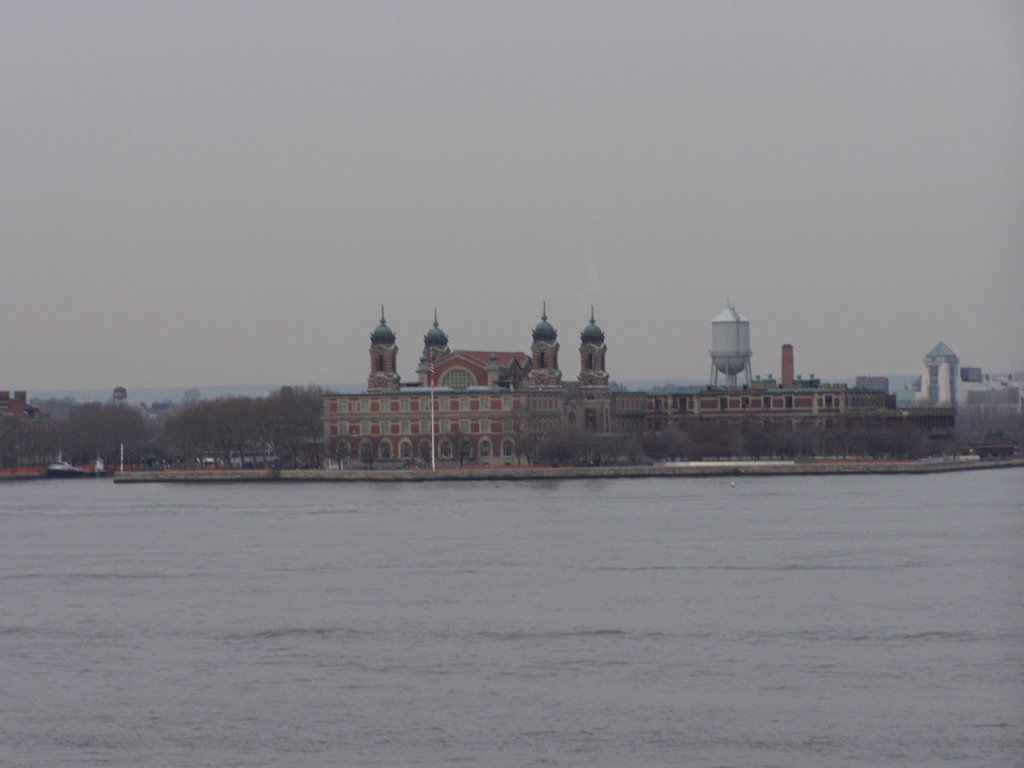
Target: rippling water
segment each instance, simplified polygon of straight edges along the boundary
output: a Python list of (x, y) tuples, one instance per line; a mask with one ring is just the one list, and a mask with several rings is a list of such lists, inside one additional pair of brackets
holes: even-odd
[(0, 484), (0, 766), (405, 766), (409, 765), (566, 766), (1020, 766), (1024, 744), (1024, 472), (996, 471), (916, 477), (810, 477), (745, 479), (684, 479), (392, 485), (115, 486), (106, 481), (44, 481)]

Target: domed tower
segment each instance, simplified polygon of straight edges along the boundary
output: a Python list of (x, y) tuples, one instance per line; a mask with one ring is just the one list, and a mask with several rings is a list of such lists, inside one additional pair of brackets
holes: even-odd
[(371, 369), (368, 379), (368, 391), (397, 390), (400, 386), (400, 378), (397, 372), (397, 354), (396, 337), (393, 331), (386, 323), (382, 305), (380, 322), (370, 336), (371, 345), (370, 350)]
[(417, 371), (421, 386), (430, 386), (429, 371), (431, 361), (439, 360), (450, 353), (449, 340), (444, 331), (439, 326), (435, 307), (433, 325), (423, 337), (424, 346)]
[(608, 387), (609, 375), (605, 369), (606, 352), (605, 337), (603, 332), (594, 320), (594, 311), (592, 305), (589, 323), (581, 333), (579, 384), (584, 387)]
[(561, 373), (558, 366), (558, 353), (559, 347), (556, 330), (548, 321), (545, 302), (543, 306), (541, 321), (536, 325), (532, 333), (533, 342), (531, 346), (532, 360), (532, 368), (528, 376), (529, 386), (536, 388), (561, 387)]

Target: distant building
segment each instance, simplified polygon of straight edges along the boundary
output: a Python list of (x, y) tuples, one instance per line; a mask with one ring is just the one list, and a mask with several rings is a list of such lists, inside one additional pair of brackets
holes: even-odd
[(967, 383), (981, 383), (983, 380), (983, 373), (981, 367), (971, 367), (965, 366), (960, 368), (960, 377), (962, 382)]
[(923, 360), (923, 369), (920, 404), (927, 406), (955, 406), (957, 402), (957, 384), (959, 377), (959, 357), (941, 340), (928, 353)]
[(971, 412), (986, 416), (1005, 416), (1022, 415), (1022, 400), (1021, 391), (1018, 386), (1003, 386), (996, 388), (971, 390), (967, 392), (964, 407)]
[(855, 382), (856, 389), (867, 389), (880, 391), (888, 393), (890, 384), (888, 377), (878, 376), (857, 376)]
[(958, 406), (973, 415), (992, 416), (1004, 416), (1021, 415), (1023, 411), (1019, 382), (1015, 381), (1012, 374), (1001, 375), (997, 374), (983, 374), (981, 367), (962, 367), (960, 376), (961, 384), (958, 394)]

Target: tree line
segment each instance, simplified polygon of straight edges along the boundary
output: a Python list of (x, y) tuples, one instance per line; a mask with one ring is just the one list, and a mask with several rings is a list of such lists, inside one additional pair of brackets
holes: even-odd
[[(710, 459), (766, 459), (789, 460), (805, 458), (861, 459), (911, 459), (958, 452), (966, 453), (973, 440), (979, 439), (975, 430), (958, 430), (954, 436), (933, 437), (919, 427), (903, 424), (880, 427), (856, 420), (829, 430), (766, 428), (758, 421), (751, 420), (731, 429), (722, 422), (708, 420), (689, 424), (680, 429), (668, 428), (653, 433), (601, 435), (574, 427), (528, 436), (520, 441), (521, 449), (530, 463), (559, 465), (570, 464), (601, 465), (671, 460), (696, 461)], [(1024, 442), (1024, 419), (1003, 417), (999, 434), (1009, 441)]]
[(0, 468), (44, 466), (60, 457), (80, 467), (101, 459), (111, 468), (119, 463), (123, 446), (125, 463), (134, 466), (249, 466), (277, 465), (285, 467), (320, 466), (319, 449), (322, 437), (321, 407), (322, 388), (314, 386), (287, 386), (264, 397), (231, 397), (203, 400), (194, 391), (181, 405), (156, 419), (141, 409), (121, 404), (87, 403), (64, 409), (60, 417), (43, 420), (0, 419)]
[[(125, 462), (130, 466), (221, 467), (320, 467), (323, 459), (322, 388), (291, 386), (281, 388), (265, 397), (225, 397), (205, 400), (193, 390), (183, 403), (156, 418), (139, 408), (121, 405), (90, 403), (62, 409), (61, 416), (41, 423), (0, 418), (0, 468), (44, 466), (60, 456), (76, 465), (87, 465), (100, 458), (111, 468), (119, 462), (123, 445)], [(1024, 444), (1024, 418), (1018, 415), (981, 415), (965, 412), (958, 415), (955, 437), (936, 440), (920, 429), (909, 425), (877, 426), (854, 420), (830, 430), (766, 428), (755, 419), (731, 429), (711, 419), (648, 434), (600, 434), (572, 427), (539, 429), (526, 423), (517, 438), (518, 452), (531, 464), (606, 464), (669, 460), (699, 460), (712, 458), (793, 459), (805, 457), (858, 458), (918, 458), (940, 453), (967, 452), (980, 444)]]

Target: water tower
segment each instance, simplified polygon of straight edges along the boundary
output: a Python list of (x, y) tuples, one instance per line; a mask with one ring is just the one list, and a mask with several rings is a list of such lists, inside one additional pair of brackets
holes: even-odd
[(719, 385), (718, 375), (723, 374), (726, 378), (726, 385), (734, 388), (737, 384), (737, 376), (743, 373), (747, 387), (750, 383), (750, 361), (752, 353), (750, 347), (749, 320), (738, 312), (733, 306), (727, 305), (726, 309), (712, 320), (712, 347), (710, 354), (712, 360), (711, 383), (714, 387)]

